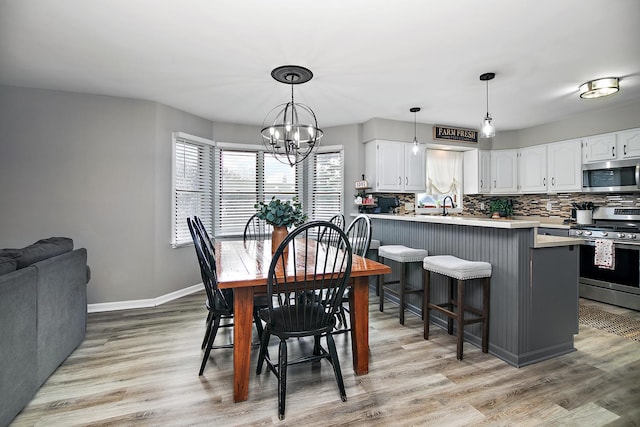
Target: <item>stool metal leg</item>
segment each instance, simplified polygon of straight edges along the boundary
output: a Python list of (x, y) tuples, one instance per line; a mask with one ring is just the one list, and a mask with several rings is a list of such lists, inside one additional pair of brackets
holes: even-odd
[(482, 342), (482, 350), (484, 353), (488, 353), (488, 346), (489, 324), (489, 306), (490, 298), (489, 294), (490, 290), (490, 278), (486, 277), (483, 282), (483, 298), (482, 315), (484, 319), (483, 321)]
[[(455, 308), (457, 303), (455, 290), (454, 285), (454, 279), (450, 277), (447, 279), (448, 283), (448, 300), (449, 306), (451, 311), (455, 311)], [(447, 331), (449, 335), (453, 335), (453, 319), (451, 316), (447, 316)]]
[(398, 292), (399, 300), (399, 323), (404, 326), (405, 320), (405, 297), (406, 275), (407, 263), (401, 263), (401, 267), (399, 288)]
[[(384, 311), (384, 277), (383, 275), (379, 275), (377, 281), (377, 288), (379, 295), (379, 311), (382, 312)], [(379, 262), (383, 264), (384, 264), (384, 258), (382, 257), (378, 257)]]
[(465, 282), (461, 280), (457, 280), (457, 303), (458, 305), (456, 313), (457, 331), (457, 359), (462, 361), (463, 357), (463, 349), (464, 327), (464, 292)]
[(424, 291), (423, 302), (423, 336), (425, 340), (429, 340), (429, 333), (430, 311), (430, 270), (423, 270), (423, 287)]

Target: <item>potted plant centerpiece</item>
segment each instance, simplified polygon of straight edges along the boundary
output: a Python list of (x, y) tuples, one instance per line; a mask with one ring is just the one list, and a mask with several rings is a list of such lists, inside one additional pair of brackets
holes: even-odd
[(288, 233), (288, 227), (292, 226), (298, 226), (302, 224), (307, 220), (307, 215), (302, 211), (302, 206), (297, 197), (293, 197), (292, 201), (287, 201), (283, 202), (274, 196), (269, 203), (260, 202), (254, 205), (257, 210), (257, 217), (262, 220), (273, 226), (272, 239), (272, 254), (276, 251), (281, 242), (285, 239)]

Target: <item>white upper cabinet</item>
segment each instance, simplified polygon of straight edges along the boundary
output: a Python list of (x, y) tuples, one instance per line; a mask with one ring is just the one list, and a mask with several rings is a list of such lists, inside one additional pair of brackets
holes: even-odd
[(404, 174), (405, 178), (404, 187), (404, 191), (413, 192), (424, 192), (426, 188), (426, 147), (420, 143), (418, 146), (418, 153), (413, 153), (413, 143), (404, 143)]
[(490, 151), (474, 149), (463, 152), (463, 194), (482, 194), (491, 192), (491, 158)]
[(617, 155), (616, 150), (616, 133), (610, 133), (608, 134), (596, 135), (589, 137), (587, 137), (582, 140), (583, 144), (582, 150), (583, 154), (583, 161), (586, 163), (604, 161), (615, 159)]
[(509, 150), (492, 150), (491, 155), (491, 181), (492, 179), (491, 193), (502, 194), (513, 194), (517, 192), (517, 156), (518, 150), (511, 149)]
[(538, 193), (547, 191), (547, 149), (546, 144), (532, 147), (520, 149), (518, 153), (518, 191), (524, 193)]
[(547, 191), (551, 193), (562, 192), (581, 191), (582, 187), (582, 171), (581, 140), (570, 140), (566, 141), (547, 144)]
[(425, 146), (420, 144), (418, 154), (412, 152), (413, 144), (393, 141), (375, 140), (365, 144), (365, 173), (372, 187), (372, 192), (424, 192), (426, 187), (426, 169)]
[(620, 158), (633, 158), (640, 157), (640, 129), (631, 129), (633, 130), (622, 131), (618, 133), (617, 138), (618, 145), (619, 149), (619, 154)]

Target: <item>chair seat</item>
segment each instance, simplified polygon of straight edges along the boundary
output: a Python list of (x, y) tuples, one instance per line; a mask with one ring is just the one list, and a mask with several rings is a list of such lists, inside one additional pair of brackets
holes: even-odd
[(372, 239), (370, 243), (369, 249), (372, 250), (378, 250), (381, 244), (380, 240), (374, 239)]
[(492, 268), (491, 263), (479, 261), (470, 261), (462, 259), (449, 255), (441, 255), (437, 256), (428, 256), (423, 259), (423, 268), (427, 270), (460, 280), (466, 280), (480, 278), (490, 277), (492, 273)]
[(410, 248), (403, 245), (384, 245), (379, 247), (378, 252), (379, 257), (392, 260), (398, 262), (406, 263), (407, 262), (419, 262), (429, 255), (428, 254), (427, 250)]

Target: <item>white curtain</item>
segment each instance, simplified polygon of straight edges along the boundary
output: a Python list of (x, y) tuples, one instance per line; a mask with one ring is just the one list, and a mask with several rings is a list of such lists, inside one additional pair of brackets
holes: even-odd
[(462, 171), (463, 153), (444, 150), (434, 150), (428, 149), (426, 153), (427, 159), (427, 192), (430, 194), (457, 194), (462, 180)]

